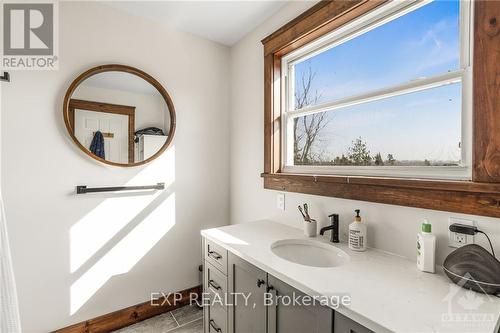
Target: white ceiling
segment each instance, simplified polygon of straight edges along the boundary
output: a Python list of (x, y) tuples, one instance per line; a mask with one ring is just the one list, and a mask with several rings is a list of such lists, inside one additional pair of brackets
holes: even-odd
[(103, 1), (107, 5), (150, 20), (168, 26), (190, 33), (230, 46), (235, 43), (281, 8), (288, 1), (280, 1)]

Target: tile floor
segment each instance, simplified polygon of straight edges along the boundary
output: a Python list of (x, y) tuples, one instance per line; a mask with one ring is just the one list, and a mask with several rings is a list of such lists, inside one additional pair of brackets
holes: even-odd
[(132, 325), (113, 332), (114, 333), (167, 333), (165, 332), (174, 333), (203, 333), (203, 310), (195, 306), (188, 305), (170, 312), (159, 315)]

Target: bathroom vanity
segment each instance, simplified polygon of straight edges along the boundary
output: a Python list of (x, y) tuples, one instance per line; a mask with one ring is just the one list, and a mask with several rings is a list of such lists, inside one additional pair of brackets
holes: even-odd
[[(439, 268), (437, 274), (424, 273), (417, 270), (413, 261), (391, 254), (371, 249), (361, 253), (350, 251), (344, 243), (333, 244), (323, 237), (305, 238), (301, 230), (271, 221), (264, 220), (202, 231), (204, 266), (204, 293), (211, 305), (205, 307), (205, 332), (215, 333), (314, 332), (356, 333), (379, 332), (447, 332), (465, 331), (465, 323), (460, 319), (481, 317), (481, 322), (470, 323), (466, 325), (482, 325), (475, 331), (488, 332), (499, 332), (500, 299), (462, 289), (452, 284)], [(333, 304), (283, 304), (283, 295), (294, 297), (311, 296), (320, 299), (334, 295), (349, 295), (350, 303), (337, 306)], [(463, 308), (460, 304), (461, 297), (472, 297), (477, 300), (475, 308)]]
[[(318, 305), (308, 306), (271, 306), (265, 306), (265, 296), (267, 292), (274, 300), (277, 295), (302, 295), (304, 294), (268, 273), (221, 247), (209, 239), (205, 239), (204, 289), (208, 296), (215, 304), (205, 308), (205, 322), (206, 332), (278, 332), (297, 333), (310, 332), (318, 333), (331, 331), (333, 311), (329, 308)], [(214, 298), (222, 300), (230, 304), (220, 304)]]

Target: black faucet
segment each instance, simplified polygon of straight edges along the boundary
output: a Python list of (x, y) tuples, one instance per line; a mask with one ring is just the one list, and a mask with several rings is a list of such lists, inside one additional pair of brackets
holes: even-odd
[(337, 214), (332, 214), (328, 216), (330, 220), (331, 225), (320, 229), (320, 235), (324, 235), (324, 232), (329, 230), (333, 231), (331, 233), (331, 237), (330, 241), (334, 243), (339, 243), (339, 215)]

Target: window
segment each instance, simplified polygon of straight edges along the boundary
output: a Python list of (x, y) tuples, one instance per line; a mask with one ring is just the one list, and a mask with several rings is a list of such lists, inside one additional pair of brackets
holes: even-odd
[[(500, 217), (500, 83), (497, 76), (500, 71), (500, 35), (498, 28), (500, 17), (500, 1), (410, 1), (361, 0), (357, 1), (321, 1), (264, 39), (264, 161), (263, 184), (265, 189), (294, 192), (486, 216)], [(309, 135), (315, 139), (311, 142), (304, 139)]]
[(335, 30), (283, 56), (281, 60), (281, 75), (283, 84), (281, 121), (282, 143), (281, 167), (284, 173), (302, 173), (471, 180), (472, 174), (472, 81), (470, 36), (471, 2), (453, 0), (449, 1), (394, 1), (370, 11)]

